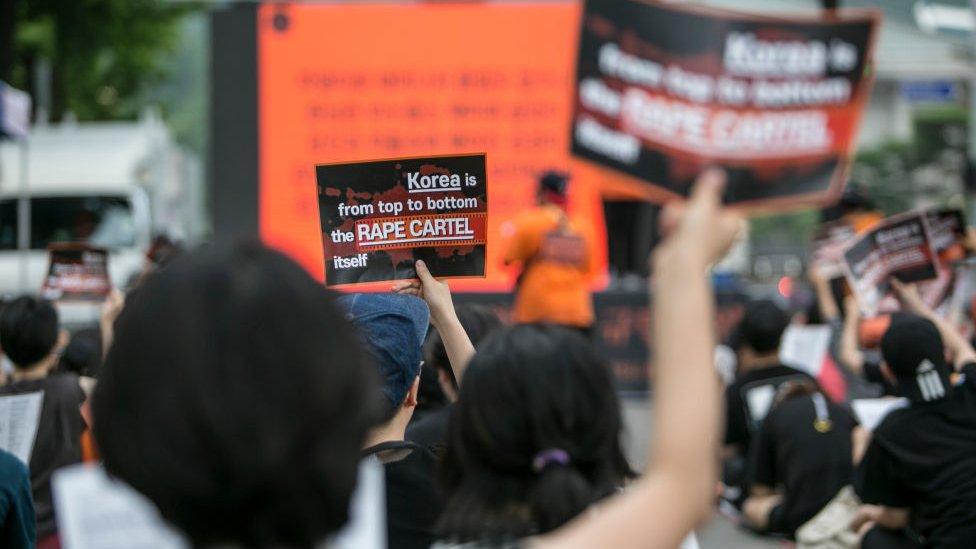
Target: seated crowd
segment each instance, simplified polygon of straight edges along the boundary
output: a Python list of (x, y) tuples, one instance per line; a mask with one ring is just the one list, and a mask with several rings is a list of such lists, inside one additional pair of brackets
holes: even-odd
[[(361, 460), (375, 460), (385, 472), (386, 540), (389, 548), (676, 548), (720, 506), (752, 531), (793, 540), (818, 535), (842, 547), (971, 547), (976, 535), (976, 352), (954, 327), (926, 307), (911, 287), (893, 283), (904, 310), (892, 317), (873, 363), (848, 335), (858, 314), (848, 305), (844, 315), (818, 291), (823, 319), (835, 327), (834, 354), (851, 375), (871, 375), (908, 402), (868, 433), (844, 402), (836, 402), (814, 377), (779, 361), (783, 333), (794, 320), (771, 300), (752, 301), (728, 341), (718, 342), (713, 327), (715, 302), (707, 272), (738, 236), (743, 220), (720, 206), (724, 175), (711, 170), (701, 176), (687, 205), (666, 211), (663, 239), (652, 259), (653, 422), (646, 466), (635, 471), (624, 454), (622, 410), (609, 367), (582, 330), (535, 324), (504, 326), (489, 308), (454, 304), (449, 287), (417, 262), (418, 280), (398, 282), (390, 294), (334, 294), (286, 256), (255, 243), (205, 247), (171, 258), (127, 293), (109, 298), (99, 332), (79, 332), (69, 339), (52, 304), (28, 296), (9, 301), (0, 312), (0, 346), (11, 365), (0, 396), (43, 394), (35, 444), (28, 464), (0, 450), (0, 547), (59, 547), (57, 523), (51, 496), (51, 474), (68, 464), (101, 460), (106, 470), (148, 498), (194, 547), (325, 547), (347, 520)], [(724, 388), (713, 362), (717, 342), (733, 349), (737, 374)]]

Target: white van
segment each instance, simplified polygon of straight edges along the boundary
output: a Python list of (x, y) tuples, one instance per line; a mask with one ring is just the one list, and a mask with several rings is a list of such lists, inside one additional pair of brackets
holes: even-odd
[[(154, 219), (154, 202), (163, 203), (168, 187), (184, 187), (186, 183), (172, 180), (180, 175), (173, 169), (175, 149), (163, 124), (156, 117), (148, 116), (138, 122), (72, 123), (35, 128), (26, 142), (0, 141), (0, 296), (39, 292), (48, 264), (47, 245), (60, 242), (85, 242), (110, 250), (109, 269), (113, 284), (122, 288), (143, 269), (145, 254), (154, 232), (161, 230), (185, 239), (185, 227), (166, 227)], [(97, 319), (98, 307), (94, 304), (60, 304), (63, 320), (69, 324), (83, 324)], [(20, 214), (29, 208), (27, 223)], [(26, 235), (20, 230), (27, 224)], [(176, 196), (185, 203), (186, 197)]]

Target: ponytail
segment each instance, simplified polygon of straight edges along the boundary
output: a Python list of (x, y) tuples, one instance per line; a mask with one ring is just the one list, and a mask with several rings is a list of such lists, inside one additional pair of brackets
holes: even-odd
[(538, 453), (533, 460), (532, 465), (533, 472), (536, 476), (527, 493), (527, 501), (540, 535), (554, 530), (578, 515), (598, 499), (591, 484), (578, 468), (573, 464), (570, 455), (562, 449), (550, 449)]

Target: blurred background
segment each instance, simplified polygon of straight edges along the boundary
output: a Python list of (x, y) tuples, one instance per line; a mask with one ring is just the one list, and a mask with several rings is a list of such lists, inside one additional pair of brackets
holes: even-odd
[[(647, 318), (643, 292), (648, 253), (656, 241), (657, 206), (641, 201), (639, 193), (569, 157), (568, 142), (572, 71), (580, 1), (243, 3), (136, 0), (0, 0), (0, 128), (6, 139), (0, 141), (0, 295), (37, 291), (46, 272), (48, 244), (80, 241), (110, 248), (112, 282), (122, 287), (141, 270), (154, 237), (190, 245), (210, 238), (254, 234), (293, 255), (316, 276), (321, 276), (321, 241), (316, 229), (313, 164), (327, 161), (488, 150), (494, 239), (502, 233), (506, 220), (531, 203), (535, 178), (544, 167), (570, 167), (578, 182), (573, 208), (598, 226), (601, 275), (596, 283), (604, 343), (620, 378), (642, 389)], [(886, 214), (935, 205), (959, 206), (972, 213), (976, 124), (972, 118), (976, 54), (976, 18), (969, 0), (708, 0), (706, 4), (759, 13), (819, 14), (823, 8), (880, 8), (886, 15), (875, 53), (873, 94), (863, 121), (848, 195)], [(801, 308), (807, 292), (803, 276), (809, 244), (820, 223), (837, 213), (809, 208), (793, 214), (754, 217), (748, 237), (718, 270), (715, 281), (720, 293), (733, 301), (741, 294), (773, 294)], [(514, 273), (492, 263), (487, 280), (458, 287), (469, 297), (507, 310)], [(461, 48), (446, 47), (438, 40), (452, 40), (440, 21), (463, 21)], [(415, 37), (397, 26), (398, 22), (422, 28)], [(506, 44), (522, 47), (519, 55), (507, 53)], [(81, 325), (94, 318), (78, 312)]]

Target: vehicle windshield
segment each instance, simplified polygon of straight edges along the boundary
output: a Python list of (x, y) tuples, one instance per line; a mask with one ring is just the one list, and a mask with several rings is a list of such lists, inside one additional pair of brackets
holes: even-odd
[(50, 243), (75, 242), (84, 242), (98, 247), (113, 248), (133, 246), (135, 242), (135, 229), (131, 204), (128, 198), (121, 196), (55, 196), (33, 198), (31, 204), (31, 249), (46, 249)]

